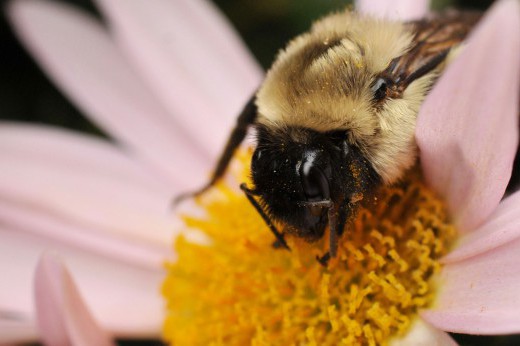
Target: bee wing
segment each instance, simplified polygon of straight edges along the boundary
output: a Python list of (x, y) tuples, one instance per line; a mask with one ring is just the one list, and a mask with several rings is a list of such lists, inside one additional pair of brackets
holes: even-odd
[(405, 54), (393, 60), (385, 72), (386, 77), (394, 82), (398, 90), (402, 91), (414, 80), (435, 69), (438, 65), (444, 61), (451, 48), (458, 46), (466, 37), (481, 16), (481, 12), (469, 12), (451, 11), (433, 15), (424, 19), (405, 23), (414, 34), (413, 44)]

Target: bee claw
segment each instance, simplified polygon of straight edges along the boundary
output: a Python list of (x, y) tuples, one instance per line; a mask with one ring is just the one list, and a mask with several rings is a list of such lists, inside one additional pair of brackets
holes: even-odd
[(272, 244), (272, 247), (276, 249), (287, 249), (288, 247), (286, 243), (281, 241), (280, 239), (276, 239)]
[(174, 209), (182, 202), (188, 198), (192, 197), (195, 194), (191, 193), (184, 193), (177, 196), (176, 196), (172, 199), (170, 204), (172, 209)]
[(330, 252), (326, 252), (323, 256), (316, 256), (317, 261), (322, 265), (322, 266), (327, 267), (329, 261), (331, 257)]
[(187, 199), (191, 198), (195, 198), (201, 195), (210, 189), (214, 184), (213, 182), (208, 183), (208, 184), (197, 190), (183, 193), (174, 197), (171, 202), (171, 206), (173, 210), (174, 209), (180, 204)]

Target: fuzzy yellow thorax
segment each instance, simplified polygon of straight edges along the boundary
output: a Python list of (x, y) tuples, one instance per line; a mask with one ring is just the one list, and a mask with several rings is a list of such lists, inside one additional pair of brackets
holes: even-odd
[(173, 345), (384, 345), (394, 337), (404, 335), (420, 309), (430, 306), (435, 293), (434, 276), (441, 268), (438, 259), (447, 253), (450, 244), (455, 236), (455, 230), (449, 223), (444, 205), (425, 187), (418, 174), (412, 174), (398, 186), (381, 188), (374, 203), (360, 208), (340, 239), (338, 256), (330, 261), (327, 267), (321, 266), (315, 258), (326, 251), (326, 240), (310, 244), (302, 240), (289, 237), (288, 241), (291, 251), (272, 248), (274, 237), (242, 193), (220, 183), (214, 196), (198, 201), (208, 214), (204, 217), (183, 216), (186, 226), (200, 230), (212, 240), (210, 245), (198, 245), (179, 238), (175, 245), (178, 261), (167, 264), (168, 275), (161, 290), (167, 302), (167, 316), (164, 326), (164, 338)]

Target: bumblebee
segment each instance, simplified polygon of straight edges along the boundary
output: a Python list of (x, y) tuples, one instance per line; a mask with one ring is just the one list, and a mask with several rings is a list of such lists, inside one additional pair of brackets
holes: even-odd
[[(476, 12), (449, 12), (410, 22), (388, 21), (345, 11), (332, 14), (316, 22), (309, 31), (295, 38), (280, 52), (261, 85), (241, 113), (210, 181), (198, 194), (209, 188), (223, 176), (235, 150), (240, 145), (250, 127), (256, 129), (256, 145), (251, 164), (252, 188), (242, 184), (241, 188), (276, 238), (275, 245), (289, 249), (283, 235), (292, 234), (310, 241), (321, 239), (329, 225), (329, 251), (318, 259), (324, 264), (337, 254), (338, 242), (348, 220), (362, 200), (380, 185), (396, 183), (417, 160), (417, 149), (414, 136), (417, 115), (422, 102), (444, 68), (457, 53), (469, 31), (481, 16)], [(281, 230), (274, 223), (285, 226)]]

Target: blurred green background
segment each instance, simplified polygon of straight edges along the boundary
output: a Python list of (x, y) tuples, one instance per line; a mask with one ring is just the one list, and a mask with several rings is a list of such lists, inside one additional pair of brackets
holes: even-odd
[[(104, 136), (102, 132), (86, 119), (47, 79), (15, 39), (3, 14), (0, 23), (0, 119), (24, 121), (52, 124)], [(269, 67), (277, 51), (291, 38), (307, 29), (313, 21), (331, 11), (343, 8), (348, 5), (350, 1), (338, 0), (266, 0), (262, 1), (246, 0), (214, 0), (215, 4), (224, 12), (236, 28), (251, 51), (265, 69)], [(469, 346), (476, 345), (520, 345), (520, 336), (484, 337), (453, 335), (460, 344)], [(488, 0), (436, 0), (433, 5), (436, 10), (451, 6), (485, 10), (492, 1)], [(92, 2), (88, 0), (61, 0), (81, 7), (102, 19)], [(159, 341), (150, 340), (140, 341), (120, 340), (119, 345), (162, 345)], [(0, 0), (0, 5), (5, 6), (8, 0)]]

